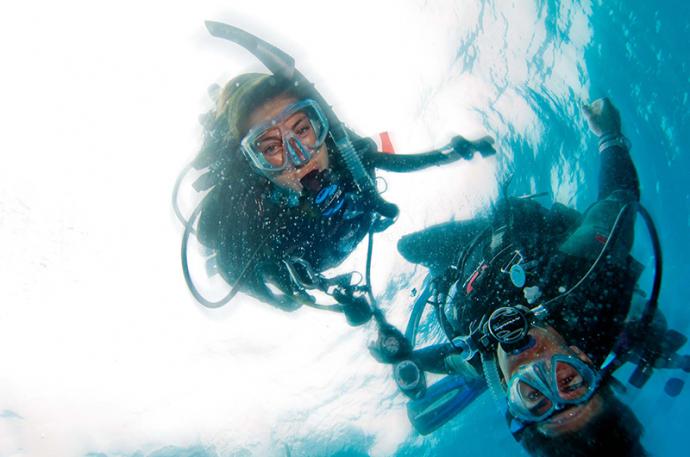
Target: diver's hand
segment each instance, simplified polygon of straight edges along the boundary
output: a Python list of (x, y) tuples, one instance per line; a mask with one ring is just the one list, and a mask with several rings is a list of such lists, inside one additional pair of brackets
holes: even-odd
[(401, 361), (410, 357), (413, 349), (409, 341), (398, 329), (391, 325), (385, 324), (378, 327), (378, 336), (377, 341), (373, 344), (369, 345), (369, 351), (376, 360), (381, 363), (396, 363)]
[(620, 115), (618, 111), (608, 98), (602, 98), (596, 100), (589, 105), (583, 103), (581, 107), (591, 131), (599, 137), (606, 135), (617, 136), (621, 134), (621, 122)]
[(452, 138), (449, 145), (455, 153), (466, 159), (470, 159), (475, 151), (480, 153), (484, 158), (495, 154), (496, 152), (493, 146), (494, 142), (493, 138), (486, 136), (474, 141), (465, 139), (464, 137), (458, 135)]

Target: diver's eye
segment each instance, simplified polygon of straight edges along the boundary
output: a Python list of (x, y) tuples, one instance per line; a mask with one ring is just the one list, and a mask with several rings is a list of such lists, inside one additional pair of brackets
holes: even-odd
[(312, 139), (313, 141), (312, 135), (314, 135), (313, 128), (310, 122), (308, 116), (303, 112), (296, 112), (287, 122), (290, 127), (292, 131), (301, 141), (309, 143)]
[(560, 391), (566, 393), (574, 392), (580, 388), (584, 385), (584, 381), (582, 377), (578, 374), (570, 374), (560, 380), (559, 385), (560, 383)]
[(261, 142), (258, 144), (260, 152), (265, 156), (270, 157), (275, 156), (280, 153), (282, 148), (280, 142)]
[(534, 401), (535, 402), (540, 400), (543, 396), (540, 392), (536, 390), (532, 390), (532, 391), (528, 393), (527, 397), (530, 401)]
[(309, 123), (306, 119), (307, 118), (302, 118), (297, 124), (294, 129), (294, 131), (298, 137), (302, 138), (309, 134), (311, 131), (311, 127)]
[(269, 146), (263, 150), (263, 154), (266, 155), (273, 155), (277, 153), (277, 146)]
[(529, 403), (534, 404), (540, 401), (544, 396), (542, 392), (525, 383), (520, 382), (519, 387), (522, 398), (529, 402)]

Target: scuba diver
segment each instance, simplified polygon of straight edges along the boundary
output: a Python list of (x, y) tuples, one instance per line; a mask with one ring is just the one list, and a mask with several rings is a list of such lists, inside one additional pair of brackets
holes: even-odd
[[(606, 451), (613, 455), (647, 455), (639, 440), (644, 429), (629, 408), (615, 396), (612, 387), (625, 388), (612, 374), (627, 361), (637, 365), (628, 382), (641, 389), (656, 368), (680, 368), (690, 373), (690, 357), (675, 353), (688, 341), (684, 335), (668, 328), (657, 306), (662, 270), (660, 243), (650, 214), (639, 204), (639, 183), (627, 140), (621, 133), (620, 114), (607, 98), (582, 107), (591, 130), (599, 137), (600, 169), (598, 200), (583, 214), (556, 202), (549, 210), (530, 197), (503, 197), (490, 216), (436, 226), (401, 238), (397, 248), (407, 260), (427, 266), (431, 272), (415, 303), (406, 332), (383, 331), (371, 351), (380, 362), (393, 364), (393, 376), (402, 392), (411, 398), (407, 406), (410, 422), (424, 435), (443, 425), (488, 388), (498, 400), (514, 437), (533, 455), (592, 455)], [(655, 273), (651, 294), (641, 307), (634, 289), (643, 267), (631, 255), (636, 213), (645, 221), (654, 247)], [(448, 342), (415, 349), (416, 332), (426, 304), (434, 304), (436, 316)], [(684, 386), (682, 380), (672, 377), (665, 386), (666, 393), (676, 397)], [(425, 372), (448, 375), (427, 388)]]
[[(386, 324), (383, 315), (374, 305), (369, 278), (372, 234), (383, 230), (395, 221), (399, 209), (382, 198), (376, 188), (375, 170), (408, 172), (472, 157), (475, 152), (487, 157), (495, 152), (488, 137), (473, 142), (456, 135), (445, 148), (420, 154), (401, 155), (378, 152), (374, 141), (359, 136), (344, 126), (317, 90), (295, 67), (291, 57), (275, 47), (244, 31), (226, 24), (208, 21), (206, 25), (212, 35), (234, 42), (246, 48), (270, 70), (271, 74), (243, 74), (229, 81), (217, 96), (216, 107), (202, 117), (204, 140), (202, 148), (191, 164), (186, 167), (175, 186), (173, 206), (185, 229), (182, 245), (183, 272), (189, 288), (200, 303), (211, 308), (222, 306), (240, 291), (286, 311), (292, 311), (303, 305), (344, 313), (350, 325), (360, 325), (375, 317), (379, 323)], [(187, 244), (193, 234), (208, 251), (207, 270), (212, 274), (218, 272), (233, 289), (221, 301), (212, 302), (203, 297), (193, 283), (187, 263)], [(368, 233), (370, 237), (366, 284), (357, 284), (355, 272), (328, 278), (320, 273), (339, 265)], [(182, 179), (193, 168), (201, 174), (192, 185), (197, 192), (208, 192), (189, 218), (182, 215), (176, 202)], [(330, 296), (337, 303), (324, 305), (318, 303), (309, 290), (318, 290)]]
[(640, 441), (645, 429), (632, 411), (615, 394), (612, 380), (603, 376), (583, 350), (566, 342), (561, 334), (552, 327), (536, 324), (528, 331), (529, 347), (520, 352), (514, 350), (506, 352), (499, 345), (498, 356), (501, 378), (505, 380), (506, 397), (508, 408), (507, 419), (512, 433), (531, 456), (563, 456), (615, 455), (640, 457), (648, 455)]

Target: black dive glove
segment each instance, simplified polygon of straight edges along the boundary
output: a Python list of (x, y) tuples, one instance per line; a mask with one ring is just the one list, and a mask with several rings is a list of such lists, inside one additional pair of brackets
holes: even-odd
[(495, 154), (496, 152), (493, 146), (494, 141), (492, 137), (486, 136), (474, 141), (468, 140), (461, 136), (457, 135), (451, 139), (449, 145), (441, 151), (447, 155), (452, 153), (457, 154), (462, 158), (470, 160), (475, 152), (479, 152), (484, 158)]
[(370, 352), (375, 359), (381, 363), (396, 363), (409, 358), (412, 352), (412, 346), (405, 336), (396, 328), (388, 323), (379, 325), (377, 342), (369, 346)]

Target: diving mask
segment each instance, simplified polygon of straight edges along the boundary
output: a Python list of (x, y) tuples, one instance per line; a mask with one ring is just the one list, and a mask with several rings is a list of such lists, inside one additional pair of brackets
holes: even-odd
[(290, 167), (299, 168), (307, 164), (324, 143), (329, 130), (328, 120), (319, 106), (314, 100), (306, 99), (290, 105), (275, 117), (252, 128), (241, 141), (241, 150), (253, 166), (262, 173), (278, 173)]
[(512, 415), (520, 420), (528, 422), (539, 422), (548, 418), (558, 411), (570, 405), (577, 405), (585, 403), (592, 397), (598, 386), (600, 379), (599, 375), (592, 367), (575, 356), (563, 354), (555, 354), (550, 361), (540, 360), (521, 367), (510, 379), (507, 386), (507, 393), (508, 407)]

